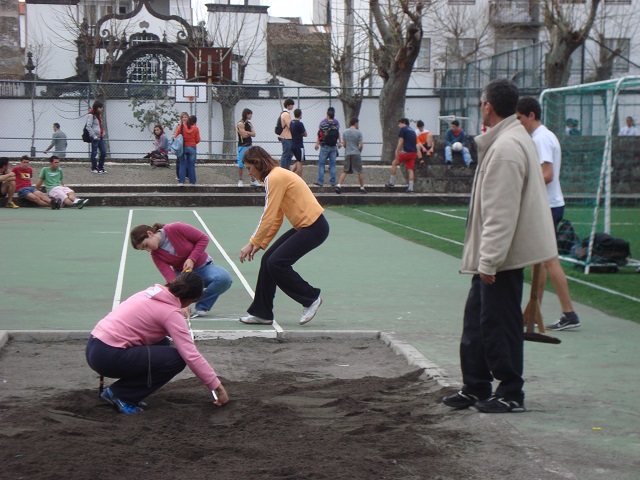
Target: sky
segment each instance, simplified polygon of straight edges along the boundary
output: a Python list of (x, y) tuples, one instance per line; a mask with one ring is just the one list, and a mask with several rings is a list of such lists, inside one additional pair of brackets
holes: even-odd
[[(311, 23), (312, 0), (261, 0), (261, 4), (270, 6), (268, 11), (269, 15), (279, 17), (301, 17), (304, 24), (305, 23)], [(195, 3), (202, 5), (209, 3), (212, 3), (211, 0), (193, 0), (194, 8), (196, 7)], [(232, 0), (232, 4), (237, 3), (242, 5), (243, 0)], [(205, 7), (203, 11), (207, 11)]]

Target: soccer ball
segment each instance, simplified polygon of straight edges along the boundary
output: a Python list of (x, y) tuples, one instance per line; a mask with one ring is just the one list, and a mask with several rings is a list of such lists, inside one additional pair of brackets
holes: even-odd
[(456, 152), (459, 152), (463, 150), (463, 146), (461, 142), (456, 142), (452, 144), (452, 150)]

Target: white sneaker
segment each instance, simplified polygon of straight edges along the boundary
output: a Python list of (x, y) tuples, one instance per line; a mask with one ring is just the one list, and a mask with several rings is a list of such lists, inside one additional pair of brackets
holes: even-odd
[(258, 180), (254, 179), (251, 182), (251, 186), (257, 187), (261, 187), (262, 185)]
[(200, 310), (196, 310), (191, 314), (191, 318), (204, 317), (208, 315), (210, 313), (207, 311)]
[(240, 317), (240, 322), (251, 325), (271, 325), (273, 324), (273, 320), (269, 320), (265, 319), (255, 316), (251, 315), (247, 315), (247, 316)]
[(238, 187), (242, 187), (244, 184), (243, 185), (243, 181), (244, 180), (240, 179), (237, 184)]
[(303, 313), (299, 321), (299, 325), (304, 325), (313, 319), (318, 309), (322, 303), (321, 297), (317, 297), (319, 298), (308, 307), (303, 309)]

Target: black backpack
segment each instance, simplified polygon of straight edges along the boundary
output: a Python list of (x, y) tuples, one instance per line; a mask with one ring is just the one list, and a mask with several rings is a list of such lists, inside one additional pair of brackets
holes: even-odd
[(92, 141), (92, 139), (86, 127), (86, 126), (83, 128), (82, 137), (83, 142), (87, 143), (91, 143)]
[(333, 122), (329, 122), (329, 127), (324, 133), (323, 138), (323, 142), (325, 146), (333, 147), (337, 145), (339, 138), (339, 131), (337, 125)]
[[(618, 265), (623, 266), (627, 264), (628, 259), (631, 255), (629, 242), (619, 238), (615, 238), (608, 234), (603, 232), (594, 234), (592, 257), (592, 263), (614, 263)], [(576, 258), (581, 259), (586, 258), (589, 242), (589, 236), (582, 241), (581, 248), (576, 249)], [(598, 262), (595, 261), (597, 257)]]
[(557, 234), (557, 245), (559, 254), (569, 254), (571, 251), (574, 245), (580, 243), (580, 239), (569, 220), (563, 219), (559, 224)]
[(281, 135), (283, 131), (282, 118), (281, 120), (282, 114), (285, 112), (281, 112), (277, 119), (276, 125), (274, 131), (277, 136)]

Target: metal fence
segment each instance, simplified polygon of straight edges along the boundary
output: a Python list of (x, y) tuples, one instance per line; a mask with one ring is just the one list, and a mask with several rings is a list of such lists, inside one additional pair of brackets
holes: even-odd
[[(275, 156), (279, 156), (281, 148), (274, 131), (276, 120), (282, 110), (282, 99), (294, 98), (296, 108), (301, 108), (308, 136), (305, 140), (307, 157), (312, 160), (317, 153), (313, 149), (319, 122), (325, 117), (327, 107), (333, 106), (342, 128), (347, 127), (337, 89), (320, 87), (246, 86), (227, 86), (196, 84), (121, 84), (14, 81), (0, 81), (0, 108), (4, 120), (0, 135), (0, 155), (14, 157), (29, 154), (35, 157), (47, 156), (42, 152), (51, 144), (52, 123), (59, 123), (68, 140), (66, 156), (70, 158), (88, 158), (90, 146), (80, 139), (89, 108), (95, 99), (103, 100), (105, 106), (103, 121), (110, 158), (140, 158), (153, 148), (152, 130), (156, 123), (163, 125), (166, 133), (172, 135), (178, 123), (179, 114), (184, 111), (197, 117), (202, 140), (198, 147), (198, 158), (202, 160), (233, 160), (236, 143), (235, 126), (240, 119), (242, 110), (247, 107), (253, 111), (252, 123), (256, 132), (254, 143), (264, 147)], [(380, 160), (382, 139), (379, 106), (379, 90), (366, 89), (359, 117), (365, 145), (362, 156), (366, 160)], [(434, 134), (439, 134), (440, 99), (437, 91), (424, 89), (407, 89), (405, 115), (414, 122), (421, 119)], [(232, 133), (225, 139), (225, 124), (231, 124)]]

